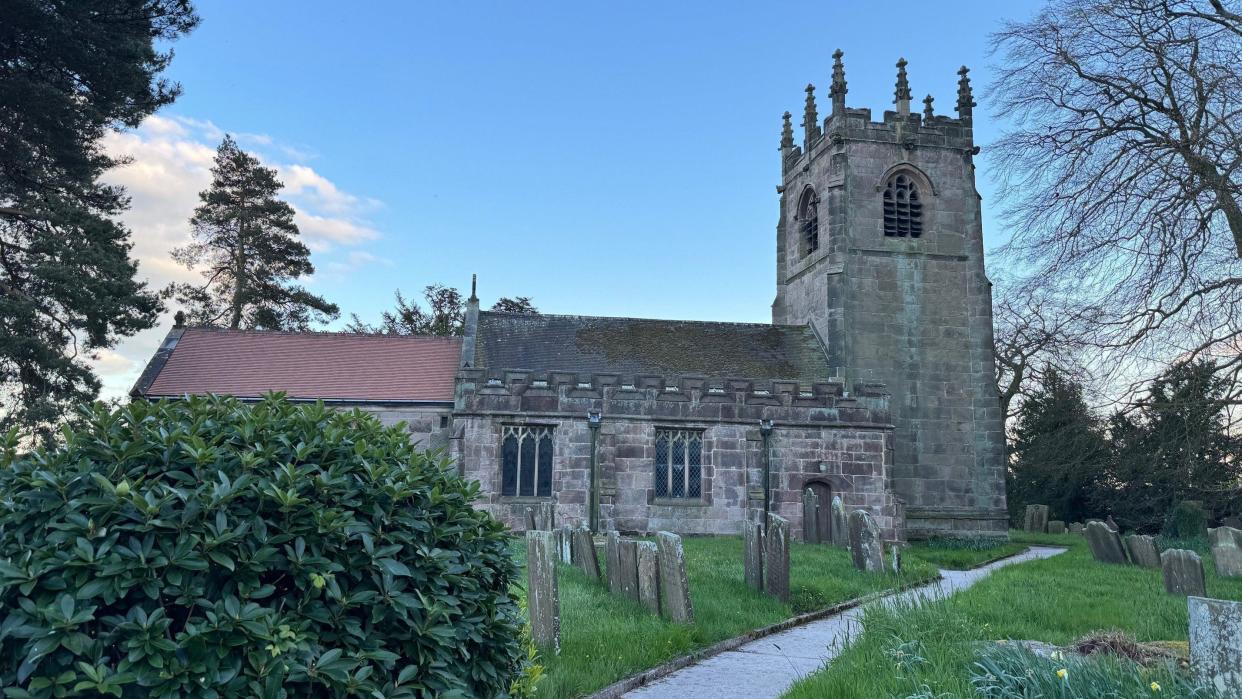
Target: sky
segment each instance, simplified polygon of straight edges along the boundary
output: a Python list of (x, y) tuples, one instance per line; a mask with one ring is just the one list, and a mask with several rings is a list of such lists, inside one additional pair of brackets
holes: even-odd
[[(826, 116), (833, 50), (843, 49), (850, 107), (892, 108), (896, 60), (905, 57), (916, 105), (930, 92), (940, 113), (954, 115), (958, 66), (969, 65), (976, 95), (976, 141), (984, 147), (1001, 133), (985, 98), (991, 70), (987, 36), (1006, 20), (1027, 20), (1039, 6), (1030, 0), (860, 3), (628, 2), (363, 2), (197, 0), (202, 25), (172, 45), (176, 54), (165, 76), (181, 84), (183, 96), (132, 131), (110, 134), (104, 147), (132, 160), (104, 178), (127, 187), (133, 204), (123, 218), (132, 230), (140, 276), (154, 287), (202, 278), (170, 260), (169, 250), (188, 241), (197, 193), (208, 186), (214, 149), (227, 132), (279, 173), (317, 270), (305, 285), (342, 307), (339, 329), (353, 313), (374, 322), (399, 288), (411, 297), (432, 282), (467, 289), (475, 273), (484, 306), (501, 296), (530, 296), (542, 312), (768, 323), (774, 291), (780, 115), (788, 109), (799, 123), (807, 82), (817, 85), (821, 118)], [(172, 323), (171, 306), (157, 327), (122, 341), (95, 361), (107, 398), (126, 394)], [(977, 178), (985, 210), (985, 242), (990, 250), (1005, 239), (988, 204), (994, 189), (982, 157)]]

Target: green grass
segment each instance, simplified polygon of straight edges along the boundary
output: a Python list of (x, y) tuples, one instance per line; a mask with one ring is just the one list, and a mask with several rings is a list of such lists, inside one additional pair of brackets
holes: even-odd
[(908, 561), (901, 576), (863, 573), (854, 569), (845, 551), (827, 546), (795, 543), (791, 546), (791, 603), (783, 603), (747, 588), (743, 576), (741, 537), (696, 537), (684, 539), (695, 624), (680, 625), (649, 614), (637, 604), (608, 593), (602, 583), (590, 581), (574, 568), (562, 566), (558, 575), (561, 607), (562, 646), (560, 656), (541, 656), (547, 674), (537, 687), (539, 697), (571, 697), (583, 695), (692, 651), (808, 611), (812, 611), (879, 591), (936, 577), (935, 568), (920, 560)]
[(1027, 544), (991, 539), (938, 539), (938, 540), (914, 542), (902, 553), (907, 556), (913, 556), (934, 566), (955, 570), (964, 570), (980, 566), (990, 562), (1022, 552), (1028, 548)]
[[(1141, 641), (1186, 641), (1188, 633), (1186, 599), (1165, 594), (1159, 570), (1098, 563), (1092, 559), (1082, 535), (1031, 535), (1014, 532), (1012, 538), (1020, 543), (1067, 544), (1071, 550), (1052, 558), (1003, 568), (950, 600), (910, 609), (869, 608), (863, 621), (864, 633), (827, 668), (799, 682), (786, 696), (796, 698), (949, 696), (974, 697), (969, 673), (984, 642), (1005, 639), (1039, 640), (1064, 645), (1094, 630), (1120, 630)], [(1242, 601), (1242, 579), (1218, 578), (1210, 561), (1205, 561), (1208, 596)], [(897, 655), (902, 648), (917, 650)]]

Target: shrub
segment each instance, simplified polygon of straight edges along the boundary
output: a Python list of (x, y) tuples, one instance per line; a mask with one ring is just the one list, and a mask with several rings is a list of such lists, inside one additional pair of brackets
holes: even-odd
[(1065, 699), (1093, 699), (1105, 697), (1162, 697), (1186, 699), (1215, 699), (1216, 693), (1201, 685), (1170, 661), (1144, 667), (1127, 659), (1108, 655), (1087, 657), (1059, 653), (1054, 657), (1041, 656), (1017, 645), (992, 645), (982, 650), (972, 670), (971, 680), (977, 696), (989, 699), (1025, 699), (1029, 697), (1059, 697)]
[(0, 682), (9, 697), (49, 697), (84, 692), (130, 697), (495, 696), (506, 692), (523, 661), (518, 610), (509, 590), (516, 573), (502, 524), (471, 507), (478, 485), (461, 480), (438, 457), (413, 449), (403, 429), (384, 427), (368, 413), (289, 403), (277, 394), (252, 405), (221, 397), (134, 404), (112, 413), (97, 405), (80, 430), (67, 432), (62, 446), (17, 457), (15, 434), (0, 453), (0, 646)]
[(1197, 539), (1206, 537), (1207, 531), (1208, 516), (1201, 503), (1197, 501), (1182, 501), (1177, 503), (1169, 513), (1163, 528), (1162, 534), (1167, 537), (1177, 539)]

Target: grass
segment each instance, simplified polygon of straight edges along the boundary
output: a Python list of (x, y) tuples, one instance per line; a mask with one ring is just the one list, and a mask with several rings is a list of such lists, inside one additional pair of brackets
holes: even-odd
[[(801, 681), (786, 696), (795, 698), (874, 697), (976, 697), (971, 682), (971, 671), (985, 642), (1007, 639), (1038, 640), (1063, 645), (1095, 630), (1120, 630), (1140, 641), (1186, 641), (1188, 633), (1186, 598), (1166, 595), (1159, 570), (1094, 562), (1081, 535), (1033, 535), (1014, 532), (1011, 538), (1019, 543), (1068, 545), (1067, 553), (1002, 569), (950, 600), (910, 609), (872, 607), (864, 614), (863, 633), (827, 668)], [(1208, 596), (1242, 601), (1242, 579), (1218, 578), (1210, 561), (1205, 561)], [(1178, 678), (1159, 671), (1149, 679), (1167, 687), (1175, 686)]]
[(853, 568), (846, 551), (822, 545), (791, 544), (791, 601), (787, 604), (752, 590), (744, 584), (741, 537), (691, 537), (684, 539), (695, 624), (680, 625), (649, 614), (637, 604), (608, 593), (602, 583), (591, 581), (574, 568), (562, 566), (558, 574), (561, 610), (561, 654), (541, 656), (547, 674), (538, 685), (538, 697), (571, 697), (585, 695), (626, 677), (692, 651), (795, 616), (903, 584), (920, 582), (936, 577), (936, 568), (920, 560), (907, 561), (902, 576), (863, 573)]
[(977, 567), (1021, 552), (1028, 548), (1027, 544), (995, 539), (940, 539), (913, 543), (902, 553), (908, 556), (913, 556), (936, 567), (954, 570), (964, 570)]

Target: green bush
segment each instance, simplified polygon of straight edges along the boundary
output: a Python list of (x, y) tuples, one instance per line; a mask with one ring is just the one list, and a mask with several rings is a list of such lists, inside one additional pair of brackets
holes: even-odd
[(56, 697), (82, 693), (134, 697), (495, 696), (506, 692), (523, 662), (518, 608), (509, 591), (516, 573), (502, 524), (471, 507), (478, 485), (462, 481), (436, 457), (412, 448), (402, 428), (385, 428), (369, 414), (289, 403), (278, 395), (252, 405), (217, 397), (135, 404), (113, 412), (97, 406), (79, 431), (66, 433), (63, 446), (19, 456), (11, 434), (0, 455), (0, 682), (9, 697)]
[(1176, 504), (1167, 516), (1162, 532), (1165, 537), (1177, 539), (1197, 539), (1206, 537), (1207, 533), (1208, 516), (1201, 503), (1197, 501), (1181, 501)]
[(1127, 659), (1104, 655), (1085, 657), (1060, 653), (1055, 657), (1040, 656), (1022, 647), (1011, 645), (992, 645), (984, 648), (972, 669), (971, 681), (977, 696), (988, 699), (1025, 699), (1033, 697), (1055, 697), (1065, 699), (1081, 699), (1147, 697), (1159, 697), (1171, 699), (1216, 699), (1216, 692), (1197, 683), (1171, 661), (1147, 668)]

